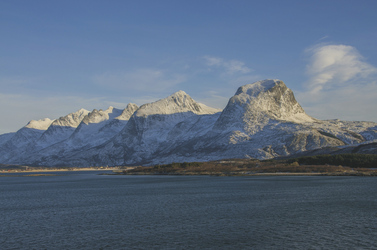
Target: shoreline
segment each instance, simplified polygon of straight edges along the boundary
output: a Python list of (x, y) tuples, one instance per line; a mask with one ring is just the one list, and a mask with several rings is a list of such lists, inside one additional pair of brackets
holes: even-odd
[(258, 176), (348, 176), (373, 177), (377, 176), (377, 175), (372, 174), (365, 172), (329, 172), (323, 173), (319, 172), (309, 173), (296, 172), (288, 173), (272, 173), (268, 172), (264, 173), (151, 173), (138, 172), (134, 173), (113, 173), (107, 175), (135, 175), (139, 176), (144, 175), (149, 175), (149, 176), (153, 175), (157, 176), (161, 175), (172, 176), (202, 176), (225, 177), (237, 177)]

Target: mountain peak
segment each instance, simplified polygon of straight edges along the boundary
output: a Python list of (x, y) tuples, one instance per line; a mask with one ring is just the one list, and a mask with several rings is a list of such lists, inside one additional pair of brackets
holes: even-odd
[(187, 95), (187, 93), (185, 91), (181, 90), (180, 90), (176, 92), (171, 95), (172, 96), (178, 96)]
[(138, 106), (137, 105), (133, 103), (129, 103), (126, 108), (122, 111), (121, 115), (120, 115), (114, 119), (120, 120), (127, 121), (128, 121), (133, 114), (138, 108)]
[(294, 122), (304, 122), (311, 121), (314, 119), (307, 115), (295, 98), (292, 90), (287, 87), (283, 81), (267, 79), (267, 80), (258, 81), (251, 84), (244, 85), (238, 89), (235, 95), (229, 101), (233, 102), (245, 107), (245, 112), (251, 117), (256, 118), (256, 121), (263, 117), (267, 117), (270, 119), (282, 120)]
[(282, 81), (275, 79), (266, 79), (249, 84), (239, 87), (235, 95), (246, 94), (249, 96), (257, 97), (259, 94), (267, 91), (278, 85), (286, 88), (286, 86), (283, 81)]
[(82, 123), (84, 123), (88, 125), (90, 123), (98, 123), (109, 119), (109, 114), (116, 112), (118, 116), (121, 112), (121, 110), (118, 110), (111, 106), (108, 109), (104, 110), (100, 109), (100, 110), (95, 109), (91, 112), (89, 113), (82, 119)]
[(218, 128), (233, 127), (231, 126), (241, 127), (246, 131), (254, 133), (262, 128), (266, 124), (268, 124), (270, 119), (275, 120), (299, 123), (308, 122), (312, 122), (314, 119), (306, 114), (305, 112), (296, 100), (292, 91), (285, 85), (283, 81), (267, 79), (242, 86), (238, 89), (236, 93), (229, 101), (220, 118), (217, 122), (215, 127)]
[(29, 128), (41, 130), (47, 130), (50, 125), (54, 121), (48, 118), (43, 118), (45, 119), (37, 120), (32, 120), (24, 127)]
[(188, 94), (183, 91), (179, 91), (165, 98), (152, 103), (142, 105), (136, 112), (135, 115), (140, 117), (141, 116), (146, 117), (150, 115), (161, 114), (165, 115), (170, 114), (178, 113), (191, 112), (197, 114), (207, 114), (207, 112), (202, 108), (200, 104), (194, 101)]
[(109, 106), (108, 109), (105, 110), (105, 112), (109, 113), (113, 112), (114, 108), (113, 106)]
[(82, 109), (79, 110), (73, 113), (71, 113), (56, 120), (51, 124), (54, 126), (62, 126), (73, 127), (77, 127), (80, 123), (90, 112), (91, 111), (86, 110), (82, 108)]

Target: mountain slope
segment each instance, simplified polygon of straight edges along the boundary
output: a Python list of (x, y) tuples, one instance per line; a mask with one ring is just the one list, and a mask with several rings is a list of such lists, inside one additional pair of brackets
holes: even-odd
[[(97, 146), (107, 141), (119, 132), (127, 122), (130, 116), (135, 112), (138, 107), (134, 104), (130, 104), (123, 110), (117, 109), (110, 107), (106, 110), (94, 110), (86, 115), (71, 135), (70, 137), (60, 142), (47, 147), (39, 151), (21, 158), (21, 161), (28, 161), (34, 164), (45, 164), (49, 165), (54, 164), (64, 165), (64, 161), (60, 160), (65, 158), (72, 154), (93, 147)], [(59, 155), (59, 160), (55, 155)]]
[[(39, 120), (32, 120), (25, 126), (9, 137), (7, 141), (2, 143), (0, 147), (0, 162), (5, 163), (11, 163), (16, 162), (16, 159), (26, 152), (31, 152), (34, 148), (34, 144), (42, 135), (54, 121), (47, 118)], [(15, 158), (15, 161), (10, 159)]]
[(75, 130), (84, 118), (88, 115), (89, 111), (84, 109), (81, 109), (75, 112), (59, 118), (53, 121), (52, 123), (39, 139), (36, 143), (36, 148), (41, 149), (67, 139)]

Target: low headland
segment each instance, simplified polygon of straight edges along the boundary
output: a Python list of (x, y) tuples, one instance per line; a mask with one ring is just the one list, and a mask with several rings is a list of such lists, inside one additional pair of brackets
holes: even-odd
[(377, 176), (377, 155), (355, 154), (344, 154), (342, 155), (323, 155), (306, 157), (294, 158), (282, 160), (266, 160), (262, 161), (254, 159), (226, 159), (218, 161), (202, 162), (193, 162), (175, 163), (151, 166), (147, 167), (141, 166), (125, 169), (117, 174), (132, 175), (202, 175), (225, 176), (245, 176), (278, 175), (313, 175), (336, 176)]

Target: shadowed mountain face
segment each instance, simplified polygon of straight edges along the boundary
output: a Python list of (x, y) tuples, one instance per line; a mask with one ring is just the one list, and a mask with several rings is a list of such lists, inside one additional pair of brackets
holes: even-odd
[(6, 142), (0, 142), (0, 149), (3, 154), (0, 163), (12, 163), (57, 166), (84, 166), (154, 164), (176, 162), (204, 161), (228, 158), (253, 158), (264, 159), (301, 153), (328, 148), (347, 148), (377, 140), (377, 124), (370, 122), (351, 122), (336, 120), (321, 121), (308, 116), (296, 100), (292, 91), (281, 80), (263, 80), (240, 87), (223, 111), (214, 109), (196, 102), (186, 92), (180, 91), (168, 97), (139, 107), (130, 103), (124, 111), (111, 107), (105, 111), (99, 110), (87, 111), (81, 110), (52, 122), (46, 127), (47, 122), (34, 125), (45, 129), (24, 139), (19, 139), (24, 128), (10, 136), (2, 136)]

